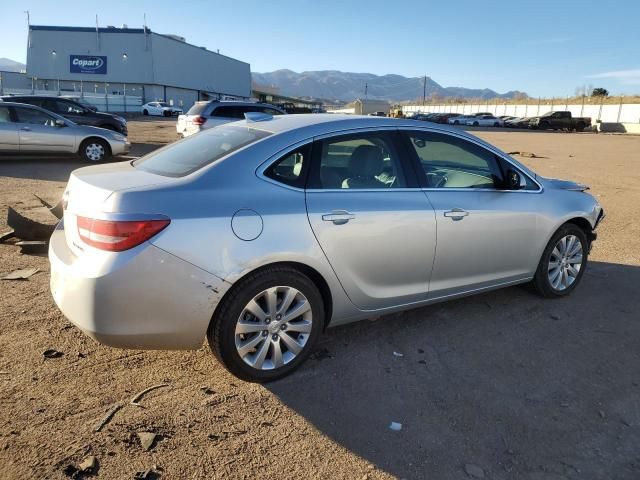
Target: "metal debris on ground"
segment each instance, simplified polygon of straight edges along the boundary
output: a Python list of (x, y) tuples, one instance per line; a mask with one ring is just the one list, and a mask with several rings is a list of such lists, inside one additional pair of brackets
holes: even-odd
[(62, 219), (63, 215), (63, 211), (62, 200), (61, 200), (54, 206), (50, 204), (36, 194), (32, 194), (38, 199), (41, 204), (45, 207), (58, 219)]
[(531, 158), (547, 158), (549, 157), (539, 156), (535, 154), (535, 153), (523, 151), (515, 151), (511, 152), (508, 152), (508, 155), (518, 155), (522, 157)]
[(42, 253), (46, 253), (48, 250), (48, 241), (40, 240), (34, 241), (20, 241), (15, 243), (15, 245), (20, 247), (22, 253), (29, 254)]
[(43, 352), (43, 356), (50, 359), (62, 357), (63, 353), (54, 349), (48, 349)]
[(150, 450), (153, 446), (155, 440), (157, 436), (154, 432), (137, 432), (138, 437), (141, 445), (144, 450)]
[(94, 430), (95, 432), (99, 432), (111, 419), (114, 415), (121, 407), (121, 405), (117, 404), (110, 409), (95, 428)]
[(143, 408), (145, 408), (140, 404), (137, 402), (147, 393), (153, 390), (160, 388), (169, 386), (169, 384), (165, 383), (162, 384), (160, 384), (149, 387), (142, 391), (137, 394), (131, 399), (130, 404), (136, 406)]
[(483, 469), (480, 467), (476, 465), (472, 464), (466, 464), (464, 468), (466, 473), (470, 476), (476, 478), (484, 478), (485, 474)]
[(15, 236), (15, 232), (14, 230), (10, 230), (6, 232), (1, 234), (0, 235), (0, 243), (1, 243)]
[(390, 429), (394, 431), (400, 431), (402, 428), (402, 424), (397, 422), (391, 422), (391, 424), (389, 426)]
[(55, 224), (45, 224), (30, 219), (20, 214), (12, 208), (8, 206), (7, 221), (7, 225), (14, 229), (14, 236), (24, 240), (48, 240), (51, 236), (55, 228)]
[(36, 273), (40, 271), (38, 268), (29, 268), (23, 269), (16, 270), (10, 273), (5, 275), (0, 278), (2, 280), (25, 280), (27, 279)]

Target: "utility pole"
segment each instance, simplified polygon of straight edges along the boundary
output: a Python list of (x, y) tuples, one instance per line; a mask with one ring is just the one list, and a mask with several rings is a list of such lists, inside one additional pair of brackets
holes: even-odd
[(422, 101), (423, 106), (425, 105), (426, 101), (426, 81), (427, 77), (425, 73), (423, 84), (423, 103)]
[(368, 89), (368, 83), (365, 83), (365, 99), (367, 99)]

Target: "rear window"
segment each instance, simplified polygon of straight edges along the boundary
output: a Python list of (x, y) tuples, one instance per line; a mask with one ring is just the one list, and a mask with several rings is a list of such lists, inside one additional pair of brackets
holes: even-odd
[(188, 110), (187, 114), (190, 115), (201, 115), (202, 113), (206, 108), (209, 104), (209, 102), (197, 102)]
[(173, 177), (179, 177), (187, 175), (241, 148), (271, 135), (269, 132), (243, 127), (217, 127), (205, 131), (171, 145), (162, 148), (133, 162), (133, 166), (151, 173)]

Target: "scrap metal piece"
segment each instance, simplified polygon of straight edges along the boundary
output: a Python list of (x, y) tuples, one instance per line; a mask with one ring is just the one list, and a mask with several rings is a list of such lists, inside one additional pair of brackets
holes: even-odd
[(35, 241), (21, 241), (14, 243), (21, 248), (21, 253), (30, 254), (43, 253), (47, 253), (48, 249), (48, 241), (40, 240)]
[(51, 236), (55, 228), (55, 225), (44, 224), (30, 219), (20, 214), (12, 208), (8, 206), (7, 220), (7, 224), (14, 229), (14, 236), (26, 240), (48, 240)]
[(63, 213), (63, 203), (61, 199), (58, 203), (54, 206), (50, 204), (46, 201), (34, 193), (33, 195), (37, 198), (44, 207), (48, 208), (50, 212), (58, 219), (62, 219)]
[(10, 273), (5, 275), (0, 278), (2, 280), (25, 280), (27, 279), (36, 273), (39, 272), (39, 268), (29, 268), (23, 269), (16, 270)]
[(1, 243), (15, 236), (15, 234), (14, 230), (11, 230), (4, 233), (0, 234), (0, 243)]

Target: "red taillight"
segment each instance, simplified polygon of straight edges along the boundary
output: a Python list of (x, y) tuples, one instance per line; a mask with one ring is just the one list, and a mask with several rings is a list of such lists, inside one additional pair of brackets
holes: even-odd
[(193, 124), (201, 126), (202, 125), (206, 122), (207, 119), (204, 117), (199, 115), (194, 117), (191, 120)]
[(89, 245), (102, 250), (113, 251), (123, 251), (134, 247), (151, 238), (169, 225), (170, 220), (113, 221), (101, 220), (84, 217), (77, 217), (77, 223), (78, 233), (82, 241)]

